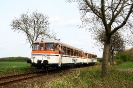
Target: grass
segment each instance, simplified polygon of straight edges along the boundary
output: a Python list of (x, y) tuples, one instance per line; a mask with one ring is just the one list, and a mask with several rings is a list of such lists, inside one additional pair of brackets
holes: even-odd
[(133, 62), (125, 62), (125, 63), (118, 65), (114, 66), (114, 68), (127, 68), (125, 69), (129, 68), (133, 68)]
[[(133, 88), (133, 78), (132, 71), (128, 71), (124, 70), (125, 71), (121, 71), (118, 69), (132, 69), (133, 67), (133, 62), (128, 62), (118, 65), (116, 65), (112, 67), (109, 68), (109, 75), (107, 77), (103, 78), (101, 76), (101, 65), (99, 68), (98, 66), (86, 68), (77, 70), (70, 73), (66, 75), (58, 76), (56, 76), (52, 77), (50, 81), (45, 80), (40, 78), (40, 79), (33, 82), (31, 83), (36, 84), (35, 87), (36, 88), (40, 88), (41, 85), (41, 88)], [(28, 64), (25, 62), (0, 62), (0, 73), (4, 74), (8, 74), (13, 72), (17, 72), (28, 71), (32, 70), (32, 69), (29, 64)]]
[(51, 81), (46, 83), (45, 85), (44, 83), (44, 88), (132, 88), (133, 86), (133, 77), (132, 72), (124, 71), (119, 71), (118, 68), (120, 69), (121, 68), (131, 68), (133, 67), (133, 63), (132, 62), (128, 62), (126, 63), (112, 67), (109, 70), (109, 76), (108, 76), (104, 78), (101, 77), (101, 67), (95, 67), (87, 68), (75, 71), (74, 73), (64, 76), (60, 77), (55, 77), (54, 80)]
[(19, 72), (17, 73), (21, 72), (25, 72), (30, 71), (35, 69), (36, 68), (31, 68), (30, 64), (29, 64), (25, 62), (0, 62), (0, 75), (3, 75), (12, 73), (16, 73)]

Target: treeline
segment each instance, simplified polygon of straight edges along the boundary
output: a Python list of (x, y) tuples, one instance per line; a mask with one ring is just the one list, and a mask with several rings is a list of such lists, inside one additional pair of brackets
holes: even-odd
[(31, 58), (25, 57), (6, 57), (4, 58), (0, 58), (0, 62), (25, 62), (29, 59)]
[[(116, 64), (120, 64), (124, 62), (133, 62), (133, 48), (126, 50), (125, 51), (116, 53), (114, 57), (114, 61)], [(102, 58), (98, 58), (98, 61), (101, 62), (102, 62)]]
[(120, 52), (115, 55), (115, 59), (117, 62), (117, 63), (121, 64), (119, 63), (126, 62), (133, 62), (133, 48), (132, 48), (130, 49), (129, 49), (123, 52)]

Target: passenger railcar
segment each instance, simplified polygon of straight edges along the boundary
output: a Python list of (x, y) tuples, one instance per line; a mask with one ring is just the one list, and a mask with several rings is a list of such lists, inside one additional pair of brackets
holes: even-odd
[(70, 66), (68, 67), (78, 66), (86, 64), (95, 64), (97, 61), (97, 56), (93, 54), (88, 54), (90, 53), (85, 52), (82, 50), (71, 46), (61, 42), (58, 40), (47, 40), (41, 39), (43, 40), (37, 41), (34, 42), (31, 54), (31, 58), (29, 62), (28, 60), (27, 63), (31, 63), (31, 65), (37, 67), (37, 68), (46, 67), (62, 67), (66, 66), (66, 67)]

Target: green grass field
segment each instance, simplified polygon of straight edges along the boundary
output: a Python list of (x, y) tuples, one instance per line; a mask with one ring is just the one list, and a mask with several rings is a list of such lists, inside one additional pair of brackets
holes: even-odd
[(35, 68), (31, 67), (30, 64), (29, 64), (25, 62), (0, 62), (0, 75), (3, 75), (12, 73), (21, 72), (25, 72), (35, 70)]
[(114, 68), (119, 68), (117, 69), (122, 68), (127, 68), (127, 69), (129, 68), (133, 68), (133, 62), (125, 62), (125, 63), (114, 66)]

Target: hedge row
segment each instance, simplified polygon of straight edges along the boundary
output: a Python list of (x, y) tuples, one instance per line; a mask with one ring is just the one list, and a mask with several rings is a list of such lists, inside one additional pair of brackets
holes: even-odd
[(0, 62), (25, 62), (29, 59), (31, 58), (25, 57), (6, 57), (4, 58), (0, 58)]

